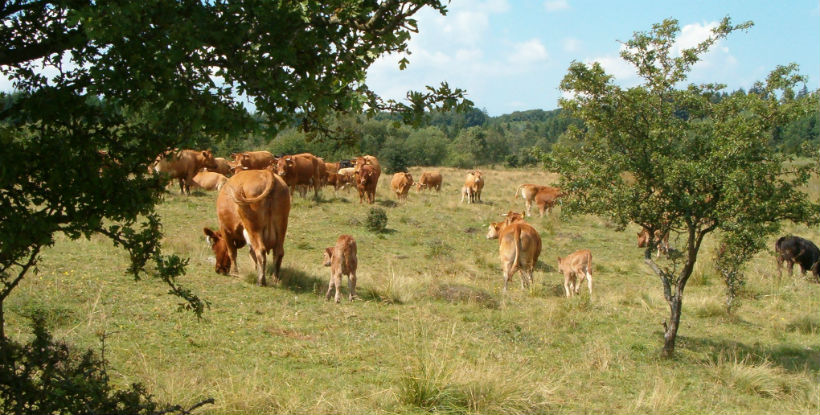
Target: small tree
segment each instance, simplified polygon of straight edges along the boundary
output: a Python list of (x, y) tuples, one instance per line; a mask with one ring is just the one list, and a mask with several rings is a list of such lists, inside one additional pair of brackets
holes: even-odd
[(623, 47), (621, 57), (634, 66), (642, 81), (640, 85), (626, 89), (617, 86), (599, 64), (572, 63), (561, 84), (562, 91), (572, 96), (559, 102), (568, 115), (585, 121), (583, 129), (571, 126), (563, 142), (555, 146), (545, 163), (562, 174), (562, 187), (571, 193), (564, 205), (567, 211), (606, 215), (622, 229), (630, 222), (648, 228), (650, 236), (655, 230), (680, 232), (683, 241), (679, 259), (667, 265), (657, 263), (650, 257), (656, 241), (651, 241), (644, 254), (645, 262), (659, 278), (670, 310), (669, 319), (665, 322), (663, 355), (673, 356), (682, 308), (683, 293), (696, 261), (704, 238), (716, 230), (744, 234), (751, 229), (759, 236), (770, 235), (779, 229), (782, 220), (816, 223), (820, 209), (800, 189), (816, 166), (796, 167), (784, 164), (789, 158), (771, 152), (767, 144), (772, 129), (817, 108), (817, 99), (796, 99), (795, 87), (805, 79), (795, 74), (797, 65), (778, 67), (762, 82), (755, 85), (755, 93), (733, 95), (720, 100), (711, 99), (725, 87), (715, 84), (682, 86), (691, 68), (709, 48), (732, 32), (751, 28), (751, 22), (734, 26), (728, 17), (721, 21), (706, 40), (691, 48), (675, 53), (675, 41), (680, 29), (677, 21), (670, 19), (654, 25), (649, 32), (637, 32)]

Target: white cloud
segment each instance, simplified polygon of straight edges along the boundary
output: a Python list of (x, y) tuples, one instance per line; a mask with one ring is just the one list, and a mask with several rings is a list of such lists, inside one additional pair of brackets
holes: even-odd
[(570, 9), (570, 7), (567, 0), (548, 0), (544, 2), (545, 9), (549, 12), (553, 12)]
[(514, 45), (512, 53), (508, 57), (508, 61), (513, 64), (520, 65), (525, 65), (544, 62), (548, 59), (548, 54), (546, 49), (539, 39), (530, 39), (528, 41)]
[(563, 48), (566, 52), (578, 52), (581, 46), (581, 41), (576, 38), (567, 37), (569, 38), (564, 38), (562, 42)]

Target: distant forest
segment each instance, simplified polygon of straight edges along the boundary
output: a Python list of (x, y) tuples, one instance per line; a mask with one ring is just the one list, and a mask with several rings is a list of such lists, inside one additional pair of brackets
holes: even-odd
[[(429, 113), (418, 127), (402, 124), (398, 118), (389, 114), (379, 114), (371, 118), (350, 115), (340, 116), (328, 122), (328, 131), (309, 134), (301, 133), (296, 127), (282, 130), (274, 138), (253, 134), (243, 139), (222, 141), (209, 146), (219, 155), (228, 155), (233, 152), (247, 150), (268, 150), (275, 154), (289, 154), (308, 152), (321, 156), (327, 161), (336, 161), (363, 154), (376, 155), (388, 171), (399, 171), (408, 166), (428, 166), (437, 165), (466, 168), (482, 165), (531, 166), (537, 163), (533, 149), (549, 152), (553, 144), (560, 140), (569, 125), (583, 126), (580, 121), (562, 116), (560, 109), (548, 111), (536, 110), (521, 111), (493, 117), (478, 108), (465, 113)], [(816, 156), (820, 145), (820, 127), (818, 123), (818, 111), (775, 131), (770, 138), (771, 150), (802, 156)], [(810, 94), (804, 87), (797, 96), (805, 96)], [(720, 100), (729, 94), (715, 95), (712, 100)], [(742, 89), (731, 94), (746, 94)]]
[[(260, 132), (227, 139), (215, 139), (207, 136), (191, 137), (189, 141), (194, 148), (211, 148), (216, 155), (226, 157), (235, 152), (251, 150), (267, 150), (275, 154), (291, 154), (308, 152), (321, 156), (327, 161), (336, 161), (364, 154), (376, 155), (388, 172), (399, 171), (409, 166), (430, 166), (437, 165), (466, 168), (484, 165), (501, 165), (512, 167), (536, 165), (538, 159), (534, 156), (538, 151), (549, 152), (553, 144), (560, 140), (570, 124), (583, 128), (581, 121), (562, 116), (560, 109), (548, 111), (537, 109), (490, 117), (485, 110), (473, 109), (465, 113), (428, 113), (418, 126), (403, 124), (397, 116), (384, 113), (369, 118), (361, 115), (339, 115), (327, 121), (325, 131), (308, 133), (301, 132), (296, 126), (279, 131), (274, 137)], [(820, 129), (817, 111), (774, 131), (770, 139), (771, 150), (802, 156), (816, 157), (820, 148)], [(14, 101), (15, 94), (2, 94), (2, 110), (7, 110)], [(810, 93), (804, 87), (797, 96), (805, 96)], [(729, 94), (714, 95), (713, 100), (720, 100)], [(730, 94), (746, 94), (743, 89)], [(257, 120), (264, 123), (264, 117), (256, 116)]]

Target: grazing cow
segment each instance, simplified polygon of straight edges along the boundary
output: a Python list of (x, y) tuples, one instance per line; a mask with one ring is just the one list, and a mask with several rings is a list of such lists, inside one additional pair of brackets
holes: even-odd
[(375, 199), (375, 194), (378, 176), (373, 165), (363, 165), (356, 174), (355, 179), (356, 187), (360, 197), (360, 204), (366, 198), (369, 204), (373, 204)]
[(246, 170), (258, 170), (265, 169), (274, 164), (276, 160), (272, 153), (262, 150), (264, 151), (251, 151), (234, 154), (235, 172)]
[(778, 276), (782, 276), (782, 266), (785, 261), (790, 277), (793, 273), (793, 266), (796, 262), (800, 265), (802, 273), (805, 277), (806, 272), (810, 270), (815, 279), (820, 279), (820, 251), (816, 245), (809, 240), (790, 235), (779, 238), (775, 244), (776, 260), (777, 262)]
[[(220, 274), (229, 275), (238, 275), (238, 268), (236, 259), (237, 250), (245, 246), (244, 228), (240, 217), (238, 205), (234, 202), (224, 188), (218, 193), (216, 204), (217, 217), (220, 228), (216, 231), (206, 227), (202, 229), (215, 255), (215, 271)], [(251, 252), (251, 259), (256, 262), (255, 256)]]
[(167, 174), (172, 179), (178, 179), (180, 187), (181, 193), (190, 194), (190, 187), (193, 183), (194, 176), (203, 168), (216, 168), (216, 164), (213, 156), (210, 150), (199, 151), (195, 150), (180, 150), (171, 152), (158, 157), (157, 161), (153, 165), (154, 172)]
[(351, 235), (341, 235), (337, 240), (335, 246), (326, 248), (324, 254), (324, 266), (331, 266), (331, 276), (328, 289), (326, 293), (326, 300), (329, 300), (333, 289), (335, 286), (335, 302), (339, 304), (341, 295), (340, 291), (341, 287), (342, 275), (348, 275), (349, 299), (351, 302), (356, 296), (355, 290), (356, 286), (357, 254), (357, 246), (355, 241)]
[(534, 200), (538, 209), (542, 218), (546, 210), (548, 216), (556, 202), (563, 194), (559, 188), (547, 186), (541, 186), (533, 184), (521, 184), (515, 192), (515, 200), (520, 193), (525, 202), (526, 212), (527, 216), (531, 216), (531, 207)]
[(438, 192), (440, 191), (442, 183), (442, 177), (439, 171), (434, 171), (432, 172), (423, 172), (417, 183), (416, 182), (417, 191), (421, 191), (423, 189), (429, 189), (434, 188)]
[(575, 252), (564, 258), (558, 257), (558, 272), (564, 274), (564, 287), (566, 296), (569, 297), (574, 294), (579, 294), (580, 286), (586, 278), (590, 297), (592, 294), (592, 260), (591, 251), (584, 249)]
[[(287, 229), (288, 217), (291, 205), (289, 189), (284, 180), (268, 170), (247, 170), (238, 173), (228, 180), (221, 193), (226, 193), (236, 205), (243, 230), (244, 239), (250, 245), (251, 257), (255, 264), (257, 275), (257, 284), (262, 286), (266, 285), (265, 272), (267, 263), (266, 258), (268, 252), (273, 250), (273, 259), (274, 265), (272, 275), (275, 282), (279, 280), (279, 276), (282, 259), (284, 255), (284, 242)], [(235, 264), (235, 250), (231, 259)]]
[[(656, 257), (658, 257), (663, 253), (664, 255), (668, 255), (669, 249), (669, 232), (663, 232), (660, 230), (654, 230), (654, 239), (657, 244), (657, 250)], [(649, 232), (646, 228), (642, 228), (642, 230), (637, 233), (637, 241), (638, 247), (644, 248), (648, 246), (649, 242)]]
[(208, 171), (201, 171), (195, 175), (193, 179), (193, 183), (199, 187), (205, 190), (220, 190), (225, 183), (227, 182), (228, 178), (221, 174), (216, 172)]
[(396, 196), (399, 201), (407, 201), (407, 195), (414, 182), (411, 173), (399, 172), (393, 175), (391, 182), (391, 187), (392, 191), (396, 193)]
[[(319, 158), (309, 153), (302, 153), (300, 154), (283, 156), (278, 161), (276, 165), (276, 173), (281, 176), (290, 188), (297, 186), (313, 186), (314, 190), (314, 197), (318, 199), (318, 192), (320, 181), (320, 169), (324, 168), (320, 163)], [(303, 197), (305, 196), (306, 190), (304, 187), (301, 191)]]
[[(482, 174), (479, 170), (475, 170), (466, 175), (465, 180), (464, 187), (467, 187), (469, 189), (468, 196), (468, 203), (480, 202), (480, 195), (484, 185)], [(464, 196), (465, 191), (462, 191), (462, 195)]]
[(504, 291), (506, 292), (508, 284), (516, 270), (520, 270), (522, 275), (521, 280), (522, 288), (529, 287), (533, 280), (533, 271), (541, 251), (542, 243), (538, 232), (530, 225), (522, 221), (518, 221), (510, 224), (503, 222), (490, 223), (486, 239), (499, 239), (499, 250), (502, 266), (504, 281)]

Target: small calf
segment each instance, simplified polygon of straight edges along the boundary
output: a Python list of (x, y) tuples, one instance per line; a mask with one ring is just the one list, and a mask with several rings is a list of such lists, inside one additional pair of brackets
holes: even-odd
[(326, 294), (326, 299), (330, 299), (331, 292), (335, 286), (335, 302), (339, 304), (341, 296), (340, 289), (343, 274), (348, 276), (349, 298), (352, 301), (356, 295), (355, 291), (356, 283), (357, 255), (357, 246), (355, 241), (351, 235), (341, 235), (337, 240), (335, 246), (326, 248), (324, 254), (324, 266), (331, 266), (331, 276), (328, 290)]
[(575, 252), (564, 258), (558, 257), (558, 271), (564, 275), (564, 287), (566, 296), (571, 297), (573, 290), (576, 295), (579, 294), (580, 286), (586, 277), (590, 296), (592, 295), (592, 277), (591, 273), (592, 267), (592, 256), (589, 250), (584, 249)]

